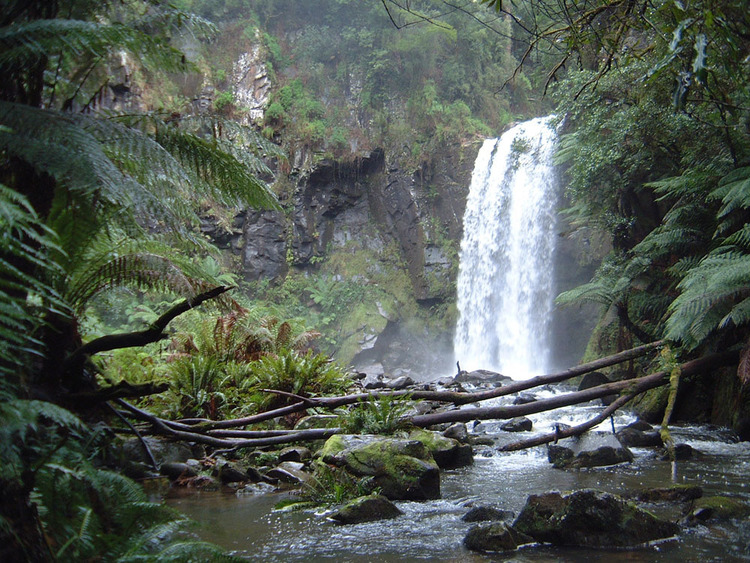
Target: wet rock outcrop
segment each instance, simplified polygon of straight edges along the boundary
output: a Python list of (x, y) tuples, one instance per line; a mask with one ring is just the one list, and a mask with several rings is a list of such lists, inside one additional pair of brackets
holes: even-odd
[(348, 503), (328, 517), (340, 524), (353, 524), (394, 518), (404, 514), (398, 507), (385, 497), (380, 495), (369, 495), (371, 496), (360, 497)]
[(555, 468), (576, 468), (604, 466), (633, 461), (633, 454), (613, 435), (608, 433), (588, 432), (583, 435), (565, 439), (556, 444), (548, 444), (548, 458)]
[(408, 440), (366, 435), (338, 435), (330, 437), (318, 454), (318, 458), (323, 462), (343, 469), (356, 478), (368, 478), (372, 488), (378, 488), (384, 496), (391, 500), (426, 500), (440, 498), (440, 475), (438, 466), (429, 451), (422, 442), (415, 440)]
[(629, 547), (640, 545), (658, 539), (670, 537), (678, 533), (680, 527), (675, 523), (662, 520), (615, 495), (592, 490), (582, 490), (567, 494), (555, 492), (529, 496), (526, 504), (513, 524), (513, 528), (534, 538), (537, 542), (565, 546), (576, 546), (600, 548)]

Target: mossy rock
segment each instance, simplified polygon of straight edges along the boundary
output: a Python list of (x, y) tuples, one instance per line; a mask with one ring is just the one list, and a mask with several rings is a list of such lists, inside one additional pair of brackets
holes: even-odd
[(472, 447), (467, 444), (462, 444), (455, 439), (446, 437), (439, 433), (421, 429), (412, 431), (409, 435), (409, 439), (420, 441), (432, 455), (435, 461), (440, 468), (451, 469), (473, 464), (473, 454)]
[(515, 529), (532, 537), (538, 542), (564, 546), (575, 546), (601, 548), (632, 547), (655, 540), (674, 536), (680, 529), (675, 523), (662, 520), (618, 496), (593, 490), (583, 490), (563, 495), (556, 491), (530, 497), (513, 525)]
[(407, 440), (368, 435), (336, 435), (329, 438), (317, 455), (319, 459), (328, 464), (343, 468), (354, 477), (371, 477), (373, 486), (380, 489), (383, 495), (392, 500), (423, 500), (440, 498), (440, 477), (438, 467), (429, 451), (422, 442), (415, 440)]
[(328, 517), (340, 524), (353, 524), (395, 518), (404, 513), (383, 495), (370, 495), (357, 498), (347, 504)]
[(689, 523), (696, 523), (710, 521), (715, 521), (744, 518), (750, 515), (750, 505), (736, 498), (719, 495), (717, 496), (703, 497), (696, 500), (687, 519)]

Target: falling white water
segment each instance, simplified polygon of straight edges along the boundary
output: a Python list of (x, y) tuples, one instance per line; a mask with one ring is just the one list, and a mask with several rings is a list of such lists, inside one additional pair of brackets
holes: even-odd
[(459, 317), (454, 344), (455, 356), (463, 370), (490, 369), (521, 380), (546, 371), (549, 354), (549, 322), (553, 304), (553, 254), (555, 243), (555, 215), (557, 196), (552, 160), (556, 139), (551, 117), (534, 119), (517, 125), (499, 138), (485, 141), (476, 160), (464, 218), (464, 232), (460, 253), (460, 264), (457, 284)]

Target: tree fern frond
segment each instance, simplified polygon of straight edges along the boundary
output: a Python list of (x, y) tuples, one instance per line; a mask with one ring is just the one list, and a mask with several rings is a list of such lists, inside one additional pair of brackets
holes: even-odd
[[(719, 322), (719, 328), (728, 328), (738, 326), (742, 326), (750, 323), (750, 297), (746, 297), (734, 306), (733, 306), (729, 313)], [(744, 295), (750, 295), (750, 287), (748, 287), (744, 293)]]
[(102, 59), (116, 50), (125, 49), (149, 64), (169, 72), (185, 71), (189, 69), (182, 53), (160, 40), (155, 36), (141, 31), (131, 26), (118, 23), (105, 23), (90, 21), (58, 19), (38, 19), (25, 22), (18, 22), (0, 28), (0, 68), (8, 66), (30, 66), (52, 55), (64, 54), (70, 57), (78, 58), (87, 56)]
[(730, 213), (736, 209), (747, 209), (750, 205), (750, 166), (739, 168), (734, 170), (722, 178), (718, 186), (711, 194), (712, 199), (721, 200), (722, 206), (718, 215), (720, 218), (725, 217)]
[(146, 33), (151, 33), (154, 29), (180, 33), (188, 33), (198, 39), (209, 39), (217, 35), (218, 29), (215, 24), (195, 14), (180, 10), (171, 4), (167, 5), (152, 5), (150, 10), (144, 15), (139, 17), (137, 21), (132, 26)]
[(610, 286), (602, 280), (595, 280), (567, 291), (560, 293), (555, 300), (555, 304), (559, 306), (567, 306), (581, 302), (592, 302), (606, 306), (610, 305), (615, 299), (615, 295)]
[(100, 188), (105, 194), (126, 194), (137, 185), (117, 168), (105, 152), (101, 142), (81, 126), (77, 117), (49, 110), (44, 110), (10, 102), (0, 101), (0, 124), (5, 126), (0, 132), (0, 148), (8, 154), (27, 162), (41, 172), (48, 174), (78, 193), (89, 194)]
[(201, 282), (186, 275), (184, 271), (176, 265), (174, 261), (166, 257), (153, 254), (139, 253), (116, 257), (87, 273), (87, 275), (73, 284), (68, 295), (71, 304), (79, 311), (89, 300), (102, 291), (115, 287), (128, 286), (144, 290), (155, 290), (188, 295), (195, 294), (202, 286)]
[(254, 177), (242, 164), (230, 154), (220, 149), (216, 143), (182, 131), (178, 128), (160, 127), (156, 134), (156, 140), (169, 151), (185, 166), (202, 178), (211, 189), (211, 195), (215, 200), (231, 206), (243, 203), (253, 207), (270, 208), (278, 208), (277, 199), (267, 186)]
[(0, 391), (5, 391), (4, 387), (18, 378), (29, 354), (38, 355), (42, 353), (41, 344), (33, 335), (43, 322), (35, 307), (31, 307), (28, 302), (30, 298), (38, 301), (38, 307), (54, 308), (61, 311), (65, 308), (62, 300), (47, 280), (61, 272), (60, 268), (50, 260), (46, 249), (60, 249), (55, 234), (42, 224), (26, 198), (0, 183), (0, 284), (0, 377)]
[(726, 238), (723, 242), (725, 244), (739, 247), (745, 250), (750, 250), (750, 224), (744, 224), (741, 229)]
[(738, 302), (744, 301), (750, 291), (750, 255), (733, 250), (718, 249), (701, 261), (699, 265), (689, 271), (678, 287), (682, 291), (670, 307), (670, 315), (666, 324), (666, 333), (668, 338), (682, 342), (689, 348), (695, 348), (713, 332), (731, 319), (739, 321), (745, 318), (742, 314), (745, 308), (737, 310), (737, 315), (733, 316), (731, 312)]

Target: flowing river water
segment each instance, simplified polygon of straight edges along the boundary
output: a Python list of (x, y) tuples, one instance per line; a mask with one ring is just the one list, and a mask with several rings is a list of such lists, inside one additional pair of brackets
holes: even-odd
[[(530, 416), (534, 424), (530, 432), (512, 433), (501, 431), (499, 422), (484, 422), (473, 428), (473, 434), (494, 439), (495, 446), (475, 446), (474, 465), (441, 473), (442, 499), (424, 502), (396, 502), (404, 514), (392, 520), (352, 525), (336, 525), (322, 513), (274, 511), (272, 507), (291, 492), (269, 493), (266, 489), (255, 493), (205, 492), (173, 496), (168, 502), (199, 523), (197, 534), (248, 560), (268, 562), (315, 561), (365, 562), (412, 561), (607, 561), (750, 561), (750, 520), (744, 519), (683, 528), (678, 538), (629, 551), (556, 548), (534, 545), (509, 554), (476, 554), (463, 547), (462, 541), (471, 525), (460, 519), (474, 505), (491, 505), (518, 514), (530, 494), (591, 488), (617, 494), (677, 484), (701, 485), (705, 495), (726, 494), (750, 502), (750, 443), (740, 442), (727, 430), (697, 426), (671, 429), (676, 442), (690, 444), (700, 456), (674, 466), (650, 449), (633, 449), (635, 462), (591, 469), (558, 471), (547, 460), (545, 446), (514, 453), (500, 453), (496, 446), (550, 430), (555, 422), (577, 424), (594, 417), (602, 407), (594, 403)], [(455, 352), (464, 369), (491, 369), (523, 378), (546, 370), (549, 352), (546, 342), (554, 288), (550, 285), (557, 193), (551, 161), (557, 136), (549, 118), (539, 118), (516, 126), (498, 139), (486, 140), (477, 158), (467, 207), (458, 286), (459, 322), (456, 331)], [(634, 416), (622, 412), (598, 428), (606, 432), (634, 421)], [(684, 508), (652, 507), (655, 514), (678, 521)], [(537, 391), (537, 399), (561, 392), (560, 386)], [(498, 401), (509, 403), (513, 396)]]
[[(675, 483), (701, 485), (705, 495), (725, 494), (750, 502), (750, 442), (737, 442), (729, 431), (698, 426), (672, 428), (677, 442), (689, 444), (700, 453), (700, 458), (672, 464), (659, 458), (654, 450), (634, 447), (635, 462), (606, 467), (577, 470), (555, 470), (547, 460), (545, 446), (514, 453), (501, 453), (490, 447), (477, 446), (474, 465), (441, 473), (442, 500), (419, 502), (396, 502), (404, 514), (393, 520), (341, 526), (311, 511), (275, 512), (272, 507), (290, 493), (235, 494), (231, 492), (194, 493), (169, 499), (169, 503), (199, 523), (198, 535), (252, 561), (329, 561), (352, 562), (398, 561), (514, 561), (519, 562), (560, 561), (629, 561), (750, 561), (750, 520), (743, 519), (686, 527), (676, 539), (629, 551), (562, 548), (535, 546), (504, 554), (477, 554), (464, 548), (461, 541), (471, 526), (460, 519), (473, 505), (491, 505), (518, 514), (529, 494), (590, 488), (620, 494), (652, 487), (666, 487)], [(529, 416), (535, 422), (533, 431), (513, 434), (499, 430), (497, 423), (483, 423), (479, 430), (504, 442), (549, 430), (553, 422), (577, 423), (589, 418), (602, 407), (593, 404)], [(663, 517), (678, 520), (684, 507), (667, 509), (656, 505), (649, 508)], [(617, 427), (633, 421), (627, 413), (615, 418)], [(601, 429), (610, 429), (609, 421)]]

